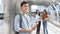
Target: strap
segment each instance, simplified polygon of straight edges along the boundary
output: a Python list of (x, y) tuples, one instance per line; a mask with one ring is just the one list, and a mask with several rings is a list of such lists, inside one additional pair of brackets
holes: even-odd
[(22, 29), (21, 25), (22, 21), (22, 16), (23, 15), (19, 14), (20, 18), (20, 26)]

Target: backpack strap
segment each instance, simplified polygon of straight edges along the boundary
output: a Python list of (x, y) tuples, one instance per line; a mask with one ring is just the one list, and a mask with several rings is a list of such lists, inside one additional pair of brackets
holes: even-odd
[(22, 14), (19, 14), (20, 18), (20, 26), (22, 29), (21, 25), (22, 21)]

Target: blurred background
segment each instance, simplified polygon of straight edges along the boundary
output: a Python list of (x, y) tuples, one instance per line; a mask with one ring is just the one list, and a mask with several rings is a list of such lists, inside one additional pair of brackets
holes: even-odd
[[(0, 34), (14, 34), (13, 28), (13, 24), (15, 15), (17, 15), (19, 13), (20, 9), (20, 3), (23, 1), (28, 1), (29, 3), (29, 11), (34, 21), (35, 17), (35, 13), (37, 9), (41, 12), (41, 15), (43, 11), (45, 8), (47, 12), (49, 17), (48, 26), (48, 34), (60, 34), (60, 0), (0, 0)], [(43, 27), (42, 29), (43, 25), (41, 25), (41, 34), (43, 34)], [(31, 33), (33, 34), (35, 32)], [(42, 24), (42, 23), (41, 22), (41, 24)]]

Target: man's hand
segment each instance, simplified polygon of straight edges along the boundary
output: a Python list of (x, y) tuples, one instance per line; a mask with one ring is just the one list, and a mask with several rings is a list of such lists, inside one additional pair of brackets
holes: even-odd
[(28, 29), (25, 31), (31, 33), (33, 30), (32, 29)]
[(31, 33), (34, 29), (35, 30), (38, 24), (39, 23), (35, 23), (33, 27), (32, 28), (27, 30), (27, 32)]
[(30, 29), (22, 29), (18, 32), (28, 32), (30, 33), (34, 30)]
[(32, 26), (32, 30), (35, 30), (38, 24), (39, 23), (35, 23), (33, 27)]

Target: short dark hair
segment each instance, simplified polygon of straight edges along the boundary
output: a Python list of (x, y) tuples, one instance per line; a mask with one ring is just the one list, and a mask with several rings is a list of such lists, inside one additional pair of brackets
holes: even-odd
[(27, 1), (23, 1), (21, 4), (21, 8), (23, 5), (24, 4), (28, 4), (28, 2)]

